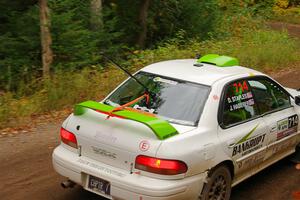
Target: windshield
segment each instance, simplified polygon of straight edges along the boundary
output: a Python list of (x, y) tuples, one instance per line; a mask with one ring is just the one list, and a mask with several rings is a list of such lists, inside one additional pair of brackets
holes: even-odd
[[(202, 85), (164, 77), (144, 72), (140, 72), (134, 76), (143, 83), (149, 90), (151, 94), (149, 103), (144, 99), (132, 105), (133, 108), (152, 113), (170, 122), (185, 125), (195, 126), (200, 118), (202, 111), (210, 90), (210, 87)], [(145, 93), (145, 89), (134, 80), (130, 78), (106, 99), (105, 103), (116, 107), (117, 106), (123, 105), (141, 96)]]

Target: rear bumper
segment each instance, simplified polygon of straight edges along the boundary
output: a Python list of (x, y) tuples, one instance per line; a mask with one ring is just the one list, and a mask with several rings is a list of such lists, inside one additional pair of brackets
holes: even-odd
[(60, 145), (53, 151), (53, 165), (55, 170), (60, 174), (81, 185), (88, 190), (87, 183), (88, 175), (92, 175), (109, 181), (111, 185), (111, 196), (105, 196), (110, 199), (139, 200), (147, 200), (190, 199), (197, 199), (199, 193), (202, 189), (204, 181), (206, 177), (206, 173), (204, 173), (190, 177), (178, 180), (164, 180), (152, 178), (136, 174), (131, 174), (127, 171), (110, 166), (88, 158), (83, 156), (79, 157), (76, 153), (70, 151)]

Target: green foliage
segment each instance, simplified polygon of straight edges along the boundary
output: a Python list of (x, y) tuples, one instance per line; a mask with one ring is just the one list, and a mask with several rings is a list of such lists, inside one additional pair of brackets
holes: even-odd
[(151, 12), (149, 18), (149, 31), (148, 42), (153, 44), (153, 41), (161, 41), (170, 38), (175, 37), (178, 31), (184, 30), (186, 38), (197, 37), (203, 39), (207, 39), (210, 32), (212, 32), (214, 28), (216, 23), (220, 16), (220, 11), (218, 7), (217, 1), (213, 0), (202, 1), (196, 0), (176, 0), (164, 1), (154, 0), (151, 8)]
[(121, 30), (123, 34), (122, 41), (131, 46), (135, 44), (136, 37), (140, 28), (138, 25), (138, 17), (140, 1), (132, 0), (117, 0), (116, 3), (111, 3), (110, 7), (114, 13), (113, 13), (116, 17), (117, 18), (116, 22), (116, 26), (117, 30)]
[[(103, 8), (102, 13), (104, 25), (101, 29), (94, 30), (90, 22), (91, 15), (90, 6), (90, 1), (72, 0), (48, 0), (50, 10), (51, 22), (52, 48), (54, 55), (54, 62), (52, 68), (52, 73), (58, 70), (76, 70), (81, 69), (85, 66), (101, 66), (104, 62), (98, 52), (105, 52), (110, 55), (117, 55), (124, 56), (123, 50), (134, 49), (137, 36), (140, 30), (138, 23), (139, 11), (142, 1), (126, 1), (122, 0), (110, 1), (103, 1)], [(216, 0), (170, 0), (164, 1), (152, 0), (148, 12), (147, 25), (147, 46), (152, 48), (181, 34), (182, 41), (192, 38), (207, 39), (211, 37), (217, 37), (224, 38), (241, 33), (240, 26), (249, 27), (249, 16), (256, 12), (252, 10), (259, 10), (272, 1), (242, 1), (241, 5), (231, 0), (224, 0), (220, 3)], [(20, 86), (30, 83), (32, 79), (38, 78), (42, 75), (41, 58), (39, 16), (39, 9), (36, 0), (26, 0), (21, 3), (7, 0), (2, 0), (0, 4), (1, 11), (0, 34), (0, 90), (18, 92)], [(251, 26), (257, 23), (253, 22)]]
[(92, 32), (88, 28), (88, 5), (79, 0), (70, 1), (61, 1), (53, 0), (49, 2), (49, 6), (52, 10), (51, 15), (52, 26), (51, 27), (53, 44), (52, 46), (55, 56), (55, 64), (63, 65), (68, 68), (73, 67), (80, 65), (86, 65), (93, 57), (92, 52), (96, 51), (96, 42), (92, 36)]
[[(155, 49), (151, 50), (136, 51), (128, 56), (127, 64), (133, 72), (148, 64), (164, 60), (186, 58), (194, 58), (197, 53), (205, 54), (214, 53), (237, 57), (240, 61), (241, 65), (257, 69), (261, 71), (267, 70), (271, 68), (280, 69), (284, 68), (293, 62), (299, 61), (299, 51), (297, 48), (298, 41), (289, 37), (286, 32), (279, 32), (267, 30), (257, 30), (259, 31), (246, 32), (240, 37), (234, 37), (224, 40), (214, 40), (200, 41), (196, 39), (185, 40), (182, 32), (177, 34), (177, 37), (162, 44)], [(29, 117), (34, 114), (49, 112), (65, 108), (70, 108), (76, 103), (89, 99), (100, 100), (106, 95), (127, 76), (115, 67), (104, 70), (99, 70), (96, 66), (78, 71), (69, 72), (61, 71), (57, 71), (51, 79), (34, 81), (30, 84), (22, 85), (22, 94), (32, 94), (30, 95), (24, 95), (18, 98), (13, 93), (6, 93), (0, 97), (0, 126), (14, 125), (22, 122), (24, 117)]]
[(299, 7), (290, 7), (299, 5), (299, 0), (236, 0), (152, 0), (148, 12), (146, 45), (149, 49), (141, 50), (136, 49), (136, 39), (141, 29), (138, 20), (142, 1), (126, 0), (111, 0), (103, 1), (103, 27), (97, 29), (91, 25), (90, 1), (72, 0), (48, 0), (51, 17), (52, 48), (54, 53), (54, 61), (49, 79), (43, 80), (42, 76), (39, 13), (39, 9), (36, 0), (13, 1), (7, 0), (1, 0), (0, 6), (0, 126), (16, 125), (24, 118), (41, 113), (49, 112), (71, 106), (75, 103), (89, 99), (99, 100), (125, 78), (121, 71), (110, 68), (99, 53), (104, 52), (119, 61), (131, 71), (135, 71), (148, 64), (169, 59), (194, 58), (197, 53), (203, 54), (214, 53), (238, 57), (242, 65), (262, 70), (270, 68), (283, 68), (291, 63), (299, 61), (299, 41), (289, 37), (287, 33), (267, 30), (264, 24), (266, 19), (272, 19), (296, 23), (300, 21)]
[[(105, 7), (103, 11), (104, 27), (98, 31), (94, 31), (90, 26), (90, 2), (78, 0), (49, 0), (48, 3), (50, 8), (51, 22), (52, 46), (54, 54), (54, 62), (52, 67), (52, 71), (61, 70), (69, 70), (80, 69), (85, 66), (99, 65), (100, 59), (99, 52), (104, 51), (110, 54), (119, 52), (123, 44), (119, 39), (122, 34), (116, 27), (117, 18), (111, 8)], [(36, 1), (26, 0), (24, 4), (5, 0), (0, 3), (1, 12), (0, 17), (3, 20), (0, 23), (0, 80), (0, 90), (3, 90), (15, 92), (19, 90), (19, 85), (28, 84), (33, 79), (40, 77), (42, 73), (41, 68), (41, 52), (39, 14), (39, 9)]]
[(220, 5), (222, 9), (230, 12), (235, 15), (246, 16), (266, 17), (271, 14), (272, 10), (272, 8), (275, 4), (275, 0), (242, 0), (238, 1), (234, 0), (220, 0)]
[[(15, 91), (17, 88), (19, 83), (15, 80), (20, 80), (19, 77), (22, 76), (24, 80), (29, 80), (36, 76), (39, 72), (40, 66), (40, 45), (38, 19), (38, 8), (33, 6), (25, 11), (19, 11), (18, 9), (6, 11), (9, 13), (4, 16), (0, 14), (2, 18), (6, 23), (2, 23), (0, 31), (0, 87), (8, 90)], [(32, 24), (34, 26), (28, 26), (28, 24)]]
[[(213, 31), (215, 23), (220, 15), (218, 5), (216, 0), (208, 0), (204, 1), (198, 0), (168, 0), (169, 1), (152, 0), (148, 13), (147, 24), (148, 22), (147, 33), (147, 42), (148, 46), (153, 47), (156, 43), (166, 39), (174, 37), (179, 30), (185, 30), (187, 38), (194, 37), (199, 37), (203, 39), (207, 38), (209, 32)], [(124, 32), (124, 39), (128, 45), (133, 46), (135, 45), (136, 37), (141, 29), (138, 25), (138, 17), (140, 4), (139, 1), (129, 0), (131, 1), (117, 0), (115, 5), (118, 16), (117, 26)], [(129, 10), (132, 12), (125, 12)]]
[(273, 8), (274, 13), (271, 17), (272, 20), (277, 21), (290, 23), (295, 24), (300, 24), (300, 7), (292, 7), (285, 9), (280, 8), (280, 7), (277, 6)]
[(99, 63), (100, 58), (99, 51), (104, 50), (110, 53), (116, 53), (118, 48), (121, 45), (114, 41), (120, 37), (121, 33), (115, 30), (116, 18), (112, 16), (112, 11), (106, 8), (103, 12), (105, 23), (103, 28), (99, 31), (95, 31), (91, 28), (90, 21), (90, 8), (89, 1), (73, 0), (57, 1), (59, 0), (50, 0), (50, 6), (52, 10), (52, 31), (53, 43), (52, 47), (55, 54), (55, 61), (54, 65), (56, 65), (58, 69), (79, 69), (84, 66), (95, 65)]

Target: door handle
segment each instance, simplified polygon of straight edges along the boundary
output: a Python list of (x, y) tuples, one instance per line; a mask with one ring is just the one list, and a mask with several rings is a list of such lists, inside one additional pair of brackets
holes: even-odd
[(235, 143), (231, 143), (233, 144), (229, 144), (228, 148), (233, 148), (235, 145)]
[(235, 144), (235, 139), (232, 139), (227, 141), (228, 148), (233, 148), (234, 147), (236, 143)]

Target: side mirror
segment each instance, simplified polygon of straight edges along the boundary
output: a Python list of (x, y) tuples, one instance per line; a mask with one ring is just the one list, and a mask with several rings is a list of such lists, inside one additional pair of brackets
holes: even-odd
[(295, 97), (295, 104), (299, 106), (300, 106), (300, 95), (296, 96)]

